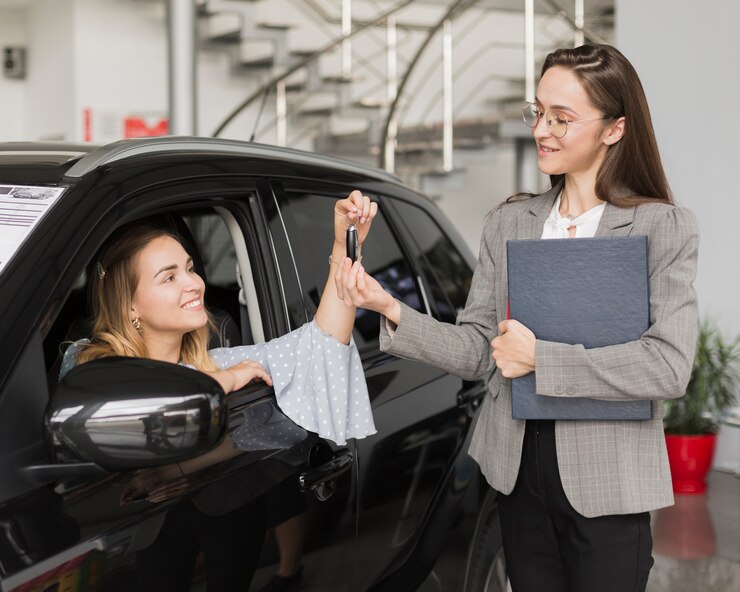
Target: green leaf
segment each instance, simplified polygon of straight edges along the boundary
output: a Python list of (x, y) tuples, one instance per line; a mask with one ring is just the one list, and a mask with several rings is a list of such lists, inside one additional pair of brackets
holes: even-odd
[(697, 347), (690, 379), (684, 396), (678, 399), (666, 401), (664, 423), (666, 431), (673, 434), (696, 435), (716, 431), (722, 414), (736, 402), (740, 383), (740, 335), (728, 344), (717, 327), (706, 321), (701, 324), (697, 340)]

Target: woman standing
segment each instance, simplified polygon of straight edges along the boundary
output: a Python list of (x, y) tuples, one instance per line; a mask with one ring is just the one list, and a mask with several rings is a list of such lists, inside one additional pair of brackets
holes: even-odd
[[(674, 503), (663, 433), (661, 400), (682, 396), (690, 376), (697, 332), (697, 302), (692, 284), (696, 274), (698, 235), (694, 214), (674, 205), (660, 159), (642, 85), (631, 63), (614, 47), (601, 45), (557, 50), (546, 57), (535, 102), (524, 105), (524, 120), (533, 130), (540, 170), (551, 177), (552, 188), (541, 195), (517, 195), (490, 212), (485, 219), (479, 259), (467, 303), (454, 326), (439, 322), (396, 301), (358, 264), (345, 263), (336, 277), (338, 292), (346, 303), (379, 311), (387, 319), (381, 323), (381, 348), (396, 355), (430, 363), (471, 381), (496, 366), (469, 451), (492, 487), (499, 492), (505, 558), (514, 592), (644, 591), (652, 563), (649, 511)], [(647, 235), (649, 248), (650, 327), (638, 341), (594, 349), (539, 340), (525, 325), (507, 318), (506, 240)], [(537, 393), (544, 396), (597, 398), (616, 401), (653, 399), (653, 419), (644, 421), (512, 420), (510, 379), (535, 372)]]

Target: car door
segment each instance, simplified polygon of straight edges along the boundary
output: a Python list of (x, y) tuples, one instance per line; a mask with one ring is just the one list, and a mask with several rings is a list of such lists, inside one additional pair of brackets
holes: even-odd
[[(302, 501), (296, 499), (296, 481), (286, 483), (275, 493), (275, 497), (285, 496), (304, 510), (291, 522), (273, 520), (253, 588), (257, 589), (275, 573), (282, 554), (293, 548), (293, 559), (302, 565), (301, 590), (321, 592), (328, 590), (340, 592), (354, 592), (353, 576), (356, 559), (356, 528), (357, 472), (355, 460), (356, 451), (352, 445), (339, 445), (329, 440), (322, 439), (319, 446), (314, 446), (310, 466), (298, 475), (304, 489), (314, 489), (302, 494)], [(298, 272), (294, 258), (296, 246), (289, 228), (293, 228), (284, 210), (278, 206), (281, 189), (279, 182), (260, 181), (258, 185), (260, 214), (267, 232), (265, 239), (270, 243), (276, 272), (280, 278), (280, 290), (287, 331), (298, 328), (314, 316), (320, 294), (314, 290), (302, 291), (303, 279)], [(332, 210), (316, 215), (326, 215), (331, 226)], [(318, 242), (325, 238), (326, 234), (314, 237)], [(326, 281), (327, 265), (321, 285)], [(281, 527), (283, 540), (281, 545)]]
[[(137, 590), (137, 560), (154, 545), (168, 520), (189, 520), (177, 511), (194, 505), (204, 515), (219, 516), (236, 511), (245, 516), (243, 538), (263, 542), (268, 497), (287, 480), (297, 481), (310, 468), (321, 468), (323, 444), (306, 432), (279, 445), (260, 443), (259, 429), (268, 423), (272, 426), (291, 424), (279, 411), (270, 388), (252, 387), (226, 397), (231, 413), (225, 441), (218, 447), (227, 453), (213, 458), (178, 483), (166, 501), (159, 503), (126, 499), (125, 492), (134, 474), (130, 471), (103, 471), (92, 463), (52, 462), (45, 455), (43, 417), (50, 394), (45, 380), (46, 370), (52, 370), (57, 346), (43, 341), (55, 340), (54, 324), (44, 309), (55, 303), (57, 320), (65, 317), (65, 303), (70, 304), (72, 316), (80, 312), (78, 302), (70, 302), (70, 286), (94, 261), (94, 253), (109, 233), (121, 222), (167, 212), (182, 215), (217, 207), (230, 212), (251, 253), (266, 337), (280, 333), (282, 303), (272, 296), (280, 290), (265, 229), (256, 230), (261, 225), (255, 188), (243, 179), (202, 179), (159, 183), (154, 190), (138, 187), (131, 197), (109, 189), (123, 185), (103, 176), (104, 193), (87, 187), (88, 195), (75, 202), (75, 208), (87, 208), (77, 226), (58, 224), (57, 232), (32, 235), (33, 249), (63, 250), (75, 245), (59, 272), (58, 292), (45, 295), (28, 294), (28, 306), (39, 306), (38, 316), (49, 323), (45, 328), (32, 327), (13, 372), (0, 391), (3, 457), (7, 460), (0, 489), (0, 565), (3, 590), (95, 589), (100, 591)], [(233, 432), (252, 421), (251, 441), (236, 450), (228, 441)], [(273, 513), (277, 514), (285, 504), (272, 498)], [(22, 279), (4, 284), (18, 288), (26, 283)], [(321, 475), (307, 484), (322, 485)]]
[[(423, 531), (437, 519), (447, 526), (455, 516), (438, 510), (447, 503), (449, 496), (444, 488), (457, 476), (464, 485), (470, 476), (453, 474), (467, 434), (470, 418), (456, 398), (462, 381), (431, 366), (382, 354), (378, 348), (379, 315), (358, 309), (354, 337), (361, 354), (370, 395), (377, 434), (354, 443), (358, 462), (359, 510), (355, 590), (366, 590), (382, 584), (388, 590), (415, 589), (430, 568), (428, 554), (418, 552), (417, 544)], [(280, 203), (301, 280), (304, 297), (308, 303), (315, 303), (325, 280), (326, 258), (331, 248), (331, 214), (335, 199), (344, 197), (358, 187), (380, 203), (380, 209), (362, 251), (363, 264), (395, 297), (423, 313), (432, 313), (428, 288), (406, 242), (399, 239), (399, 226), (393, 223), (388, 197), (378, 192), (378, 187), (340, 186), (328, 183), (286, 182)]]

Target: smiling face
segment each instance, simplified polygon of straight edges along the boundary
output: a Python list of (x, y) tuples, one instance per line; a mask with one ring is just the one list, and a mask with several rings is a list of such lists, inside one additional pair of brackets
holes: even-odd
[(132, 304), (131, 320), (138, 317), (143, 328), (142, 334), (146, 342), (155, 339), (181, 339), (184, 334), (205, 326), (208, 320), (203, 300), (205, 288), (204, 282), (194, 271), (192, 260), (179, 242), (169, 236), (160, 236), (150, 241), (136, 256), (135, 268), (138, 280)]
[(568, 125), (566, 134), (560, 139), (551, 135), (547, 128), (544, 115), (532, 130), (538, 149), (538, 164), (541, 171), (549, 175), (569, 174), (573, 175), (588, 174), (594, 177), (607, 152), (609, 145), (617, 141), (622, 134), (608, 125), (614, 121), (600, 119), (603, 115), (593, 106), (585, 89), (579, 80), (570, 70), (560, 67), (552, 67), (544, 73), (538, 86), (536, 101), (540, 111), (553, 113), (572, 123)]

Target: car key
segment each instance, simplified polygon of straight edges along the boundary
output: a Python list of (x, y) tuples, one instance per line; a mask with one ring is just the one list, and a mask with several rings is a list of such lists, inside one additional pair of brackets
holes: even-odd
[(355, 225), (349, 225), (346, 232), (346, 255), (350, 258), (353, 263), (358, 259), (359, 255), (359, 246), (357, 230)]

